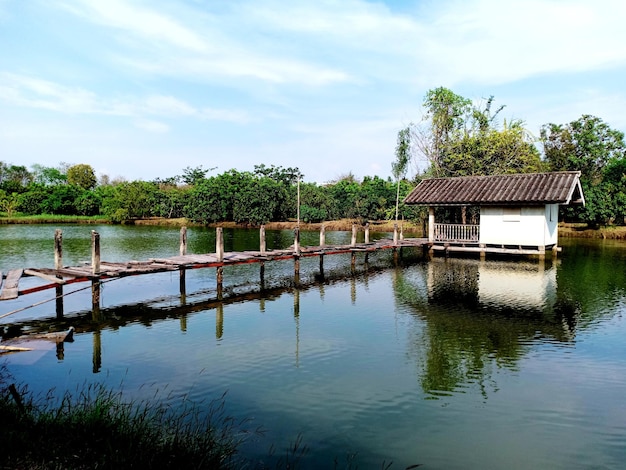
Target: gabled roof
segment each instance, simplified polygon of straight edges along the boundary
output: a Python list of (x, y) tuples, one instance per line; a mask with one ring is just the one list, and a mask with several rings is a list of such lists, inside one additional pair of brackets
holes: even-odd
[(436, 206), (482, 205), (529, 205), (585, 203), (579, 178), (580, 171), (567, 171), (560, 172), (463, 177), (426, 179), (421, 181), (405, 199), (405, 203), (410, 204)]

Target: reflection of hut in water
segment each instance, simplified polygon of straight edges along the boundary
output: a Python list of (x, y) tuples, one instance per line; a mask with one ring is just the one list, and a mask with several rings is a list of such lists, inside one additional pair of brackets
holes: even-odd
[(434, 396), (445, 395), (458, 389), (478, 385), (486, 398), (489, 387), (496, 388), (494, 371), (502, 367), (514, 369), (532, 346), (538, 342), (565, 343), (571, 341), (574, 331), (568, 319), (564, 318), (557, 302), (557, 286), (556, 267), (542, 263), (482, 262), (477, 260), (436, 258), (427, 264), (397, 273), (394, 286), (398, 300), (411, 307), (415, 315), (423, 320), (416, 325), (415, 335), (409, 341), (409, 352), (421, 370), (420, 381), (425, 392)]
[(478, 265), (479, 285), (478, 295), (480, 304), (484, 307), (491, 306), (505, 306), (509, 308), (516, 306), (522, 309), (534, 309), (545, 311), (553, 307), (556, 300), (556, 268), (552, 266), (547, 268), (544, 263), (500, 263), (482, 263)]

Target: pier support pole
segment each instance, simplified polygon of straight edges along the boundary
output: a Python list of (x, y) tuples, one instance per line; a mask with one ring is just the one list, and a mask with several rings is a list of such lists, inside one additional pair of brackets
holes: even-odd
[(352, 246), (356, 246), (357, 234), (357, 228), (356, 224), (352, 224), (351, 247)]
[(223, 266), (219, 266), (216, 271), (217, 285), (217, 296), (218, 300), (222, 300), (223, 296)]
[(265, 225), (261, 225), (260, 230), (259, 236), (260, 238), (260, 253), (264, 254), (266, 251), (266, 240)]
[[(55, 269), (58, 270), (63, 267), (62, 258), (62, 231), (59, 229), (55, 229), (54, 249)], [(63, 285), (56, 285), (56, 313), (57, 319), (63, 318), (64, 311), (63, 296)], [(58, 274), (55, 276), (58, 278), (63, 278)]]
[(370, 225), (368, 221), (365, 225), (364, 243), (370, 243)]
[(224, 258), (224, 247), (223, 228), (221, 227), (217, 227), (216, 230), (216, 251), (217, 261), (222, 262)]
[[(179, 285), (181, 300), (181, 304), (184, 305), (186, 304), (186, 272), (185, 268), (181, 265), (179, 273)], [(180, 231), (180, 235), (179, 252), (180, 256), (185, 256), (187, 253), (187, 227), (183, 226)]]
[(325, 245), (325, 226), (326, 225), (322, 224), (320, 231), (319, 243), (321, 247), (324, 247)]
[(100, 283), (99, 279), (100, 269), (100, 234), (92, 229), (91, 235), (92, 259), (91, 267), (92, 265), (92, 311), (94, 319), (99, 318), (100, 310)]
[(398, 227), (397, 223), (394, 223), (393, 240), (393, 244), (396, 245), (398, 244)]
[(351, 254), (351, 270), (353, 275), (356, 269), (356, 252), (353, 251)]
[(298, 226), (294, 230), (294, 281), (297, 286), (300, 281), (300, 230)]
[(93, 332), (93, 342), (92, 365), (92, 373), (99, 373), (101, 369), (102, 359), (102, 355), (101, 332), (99, 328)]

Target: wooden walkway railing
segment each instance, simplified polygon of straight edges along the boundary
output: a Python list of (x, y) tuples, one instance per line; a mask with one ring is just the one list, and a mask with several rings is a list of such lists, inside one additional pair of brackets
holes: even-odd
[(443, 224), (439, 223), (434, 225), (434, 242), (467, 242), (478, 243), (479, 239), (479, 225), (459, 224)]

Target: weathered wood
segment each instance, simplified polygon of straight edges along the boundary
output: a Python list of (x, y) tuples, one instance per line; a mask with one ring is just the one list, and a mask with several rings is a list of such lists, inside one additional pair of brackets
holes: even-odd
[(217, 227), (216, 230), (216, 252), (217, 260), (221, 262), (224, 258), (224, 249), (223, 228), (221, 227)]
[(180, 230), (180, 241), (179, 252), (181, 256), (183, 256), (187, 254), (187, 227), (183, 226)]
[(18, 289), (19, 281), (23, 273), (23, 269), (13, 269), (15, 270), (10, 270), (7, 274), (2, 291), (0, 294), (0, 300), (7, 300), (14, 299), (18, 297)]
[(357, 228), (356, 224), (352, 224), (351, 247), (352, 246), (356, 246), (357, 236)]
[(365, 232), (364, 237), (364, 241), (367, 245), (370, 241), (370, 225), (368, 221), (365, 225)]
[(320, 234), (319, 243), (321, 247), (325, 246), (325, 226), (323, 223), (320, 229)]
[(55, 275), (47, 274), (34, 269), (27, 269), (23, 271), (25, 275), (34, 276), (59, 284), (65, 284), (65, 281), (61, 278), (59, 278)]
[(62, 260), (63, 256), (62, 249), (62, 232), (60, 229), (56, 229), (55, 232), (54, 245), (54, 249), (55, 269), (60, 269), (62, 266)]
[(297, 226), (294, 230), (294, 254), (298, 256), (300, 253), (300, 230)]
[(261, 225), (260, 230), (260, 252), (265, 254), (266, 250), (266, 240), (265, 225)]
[(98, 232), (92, 230), (91, 234), (92, 236), (92, 241), (91, 245), (92, 251), (92, 260), (91, 264), (92, 270), (92, 274), (96, 275), (100, 273), (100, 236)]

